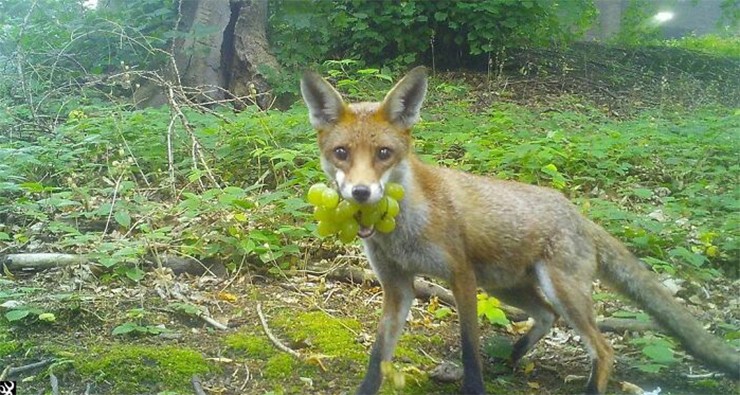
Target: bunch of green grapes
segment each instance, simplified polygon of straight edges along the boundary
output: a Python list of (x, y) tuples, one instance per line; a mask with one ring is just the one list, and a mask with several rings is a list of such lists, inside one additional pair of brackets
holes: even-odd
[(378, 231), (384, 233), (391, 233), (396, 227), (395, 218), (401, 210), (398, 201), (404, 197), (404, 189), (402, 185), (395, 183), (386, 184), (384, 196), (375, 204), (361, 204), (348, 200), (342, 200), (337, 191), (322, 183), (318, 183), (311, 186), (307, 195), (307, 201), (314, 206), (314, 217), (317, 221), (317, 232), (319, 236), (324, 237), (336, 234), (342, 242), (348, 243), (354, 240), (361, 226), (368, 228), (372, 226)]

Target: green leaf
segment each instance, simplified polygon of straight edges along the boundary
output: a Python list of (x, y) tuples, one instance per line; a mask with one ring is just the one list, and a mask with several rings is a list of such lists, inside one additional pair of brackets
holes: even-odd
[(644, 188), (634, 188), (632, 191), (633, 194), (639, 198), (643, 199), (647, 199), (650, 198), (653, 194), (652, 190)]
[(121, 210), (119, 211), (118, 211), (114, 214), (114, 218), (118, 224), (124, 227), (125, 228), (129, 228), (131, 224), (131, 218), (127, 210)]
[(660, 345), (653, 344), (647, 346), (642, 349), (642, 353), (656, 363), (665, 365), (674, 363), (676, 360), (673, 355), (673, 351), (671, 348)]
[(20, 186), (22, 188), (26, 191), (32, 193), (38, 193), (43, 192), (49, 188), (43, 186), (43, 184), (36, 182), (27, 182), (25, 183), (21, 183)]
[(506, 316), (504, 311), (499, 308), (489, 308), (485, 313), (486, 318), (488, 319), (490, 323), (502, 326), (508, 325), (509, 321)]
[(552, 175), (558, 173), (558, 169), (556, 165), (552, 163), (549, 163), (541, 168), (541, 172), (542, 171), (547, 174)]
[(448, 15), (447, 13), (441, 12), (435, 12), (434, 17), (435, 20), (438, 21), (443, 21), (447, 19)]
[(5, 316), (8, 321), (12, 322), (21, 320), (30, 314), (30, 310), (24, 309), (16, 309), (18, 310), (13, 310), (6, 312)]
[(118, 326), (113, 329), (112, 334), (113, 335), (120, 335), (129, 333), (135, 331), (139, 330), (141, 327), (135, 323), (129, 322)]
[(702, 255), (694, 253), (683, 247), (676, 247), (669, 251), (669, 255), (675, 258), (679, 258), (684, 260), (693, 266), (700, 267), (708, 260)]
[(444, 318), (451, 315), (452, 314), (452, 310), (450, 308), (446, 307), (441, 307), (435, 311), (435, 318), (440, 319)]
[(199, 316), (202, 314), (202, 310), (198, 306), (188, 303), (172, 303), (168, 306), (174, 310), (190, 316)]
[(143, 279), (146, 273), (140, 269), (138, 268), (129, 268), (125, 271), (125, 275), (130, 279), (136, 282), (138, 282)]

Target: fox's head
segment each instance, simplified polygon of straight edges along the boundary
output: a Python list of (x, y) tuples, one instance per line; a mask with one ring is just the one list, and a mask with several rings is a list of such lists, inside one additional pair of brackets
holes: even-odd
[(323, 170), (336, 182), (343, 198), (363, 203), (376, 203), (383, 195), (385, 184), (390, 181), (401, 182), (401, 168), (409, 165), (407, 159), (411, 149), (411, 128), (419, 119), (421, 106), (425, 96), (427, 87), (426, 68), (418, 67), (412, 70), (391, 89), (382, 102), (346, 104), (339, 93), (326, 81), (314, 72), (306, 72), (301, 80), (302, 96), (308, 107), (310, 122), (318, 132), (318, 142)]

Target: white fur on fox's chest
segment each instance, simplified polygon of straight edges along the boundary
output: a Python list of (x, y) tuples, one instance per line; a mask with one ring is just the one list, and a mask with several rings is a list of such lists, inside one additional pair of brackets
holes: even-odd
[(427, 207), (416, 207), (412, 210), (406, 202), (402, 200), (400, 214), (396, 217), (397, 227), (393, 232), (386, 234), (378, 232), (368, 239), (363, 240), (366, 253), (373, 269), (379, 276), (390, 275), (394, 272), (400, 270), (410, 274), (423, 274), (447, 280), (451, 274), (444, 250), (424, 237), (422, 232), (427, 222)]

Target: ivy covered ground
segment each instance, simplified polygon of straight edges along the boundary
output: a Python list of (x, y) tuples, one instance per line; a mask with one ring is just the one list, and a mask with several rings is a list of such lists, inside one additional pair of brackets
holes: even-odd
[[(204, 111), (182, 107), (186, 124), (169, 109), (132, 110), (125, 105), (90, 101), (69, 113), (52, 134), (27, 129), (0, 139), (0, 257), (4, 264), (0, 287), (0, 375), (19, 381), (19, 393), (122, 394), (195, 393), (199, 387), (211, 394), (349, 393), (361, 379), (380, 309), (381, 290), (369, 280), (359, 285), (337, 280), (336, 268), (366, 267), (359, 246), (318, 239), (303, 196), (308, 186), (323, 179), (305, 110), (299, 102), (285, 111)], [(740, 129), (740, 81), (731, 74), (740, 68), (738, 59), (691, 53), (682, 49), (628, 50), (583, 46), (562, 52), (528, 51), (510, 58), (499, 72), (436, 73), (421, 124), (415, 130), (417, 151), (426, 160), (483, 174), (561, 189), (586, 214), (630, 246), (708, 328), (734, 347), (740, 346), (740, 298), (738, 294)], [(637, 325), (645, 316), (598, 282), (594, 292), (598, 317), (630, 319), (634, 326), (607, 334), (618, 356), (610, 392), (637, 393), (633, 385), (663, 394), (736, 393), (738, 384), (704, 369), (659, 331)], [(481, 295), (479, 306), (484, 333), (485, 379), (489, 393), (570, 394), (583, 390), (589, 359), (577, 336), (560, 322), (515, 371), (505, 365), (506, 345), (528, 327), (526, 321), (502, 320), (495, 301)], [(460, 360), (455, 310), (435, 297), (417, 300), (401, 344), (385, 393), (454, 394), (459, 383), (441, 383), (431, 377), (439, 363)], [(349, 96), (377, 99), (389, 86), (378, 70), (359, 72), (352, 62), (331, 63)], [(41, 271), (26, 271), (8, 259), (8, 254), (66, 253), (86, 260)]]

